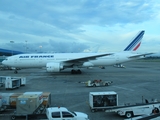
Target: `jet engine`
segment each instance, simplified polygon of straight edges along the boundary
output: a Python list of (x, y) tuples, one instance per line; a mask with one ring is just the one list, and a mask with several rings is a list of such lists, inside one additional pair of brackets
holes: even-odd
[(47, 68), (47, 72), (59, 72), (63, 69), (63, 65), (60, 64), (62, 63), (47, 63), (46, 68)]
[(93, 67), (94, 65), (90, 62), (84, 62), (83, 65), (83, 67)]

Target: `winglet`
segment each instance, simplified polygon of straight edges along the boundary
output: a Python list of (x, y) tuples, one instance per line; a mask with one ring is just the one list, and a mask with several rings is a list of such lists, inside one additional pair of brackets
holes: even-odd
[(145, 32), (144, 30), (143, 30), (138, 33), (138, 34), (132, 41), (124, 50), (125, 51), (136, 51), (139, 47), (141, 43), (141, 41)]

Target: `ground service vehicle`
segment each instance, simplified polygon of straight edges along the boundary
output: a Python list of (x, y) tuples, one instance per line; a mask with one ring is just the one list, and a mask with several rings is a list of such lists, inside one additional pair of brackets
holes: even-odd
[(107, 86), (113, 83), (112, 81), (108, 81), (98, 80), (92, 80), (94, 81), (88, 80), (90, 81), (86, 82), (86, 86), (90, 86), (94, 87), (99, 86)]
[(18, 88), (22, 86), (25, 86), (26, 82), (26, 78), (24, 77), (18, 77), (4, 76), (0, 76), (0, 87), (4, 87), (6, 90), (9, 89), (13, 89)]
[(45, 120), (89, 120), (88, 115), (84, 113), (78, 112), (70, 112), (67, 108), (61, 107), (49, 107), (51, 104), (51, 93), (47, 92), (27, 92), (23, 93), (0, 93), (0, 118), (4, 119), (6, 116), (11, 117), (12, 120), (14, 120), (17, 118), (22, 118), (28, 120), (38, 119)]
[(45, 114), (46, 108), (50, 106), (51, 104), (51, 93), (47, 92), (26, 92), (22, 93), (0, 93), (0, 115), (1, 117), (10, 116), (12, 120), (14, 120), (19, 117), (25, 117), (26, 119), (30, 118), (34, 118), (41, 117), (47, 118)]
[(114, 106), (118, 106), (118, 96), (116, 92), (112, 91), (108, 91), (106, 92), (90, 92), (89, 95), (89, 104), (92, 112), (94, 112), (98, 110), (105, 110)]
[(47, 108), (46, 111), (46, 115), (48, 119), (49, 120), (89, 120), (88, 115), (84, 113), (78, 112), (72, 112), (67, 109), (68, 108), (62, 107), (50, 107), (52, 108)]
[(149, 115), (157, 113), (159, 113), (160, 106), (160, 102), (152, 102), (150, 103), (140, 103), (142, 104), (138, 103), (140, 104), (131, 105), (119, 106), (110, 108), (105, 111), (106, 112), (116, 112), (118, 115), (128, 117), (126, 118), (130, 118), (138, 115)]

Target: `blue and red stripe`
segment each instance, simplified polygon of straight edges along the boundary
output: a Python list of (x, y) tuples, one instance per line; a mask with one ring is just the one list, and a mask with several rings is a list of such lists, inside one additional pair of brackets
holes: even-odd
[(134, 51), (138, 49), (141, 43), (141, 39), (142, 39), (145, 32), (146, 31), (141, 31), (133, 40), (124, 50), (125, 51), (129, 51), (133, 50)]

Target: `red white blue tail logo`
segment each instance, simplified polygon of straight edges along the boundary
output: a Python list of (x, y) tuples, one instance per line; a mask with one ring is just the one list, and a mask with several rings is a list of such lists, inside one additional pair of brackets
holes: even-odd
[(124, 50), (125, 51), (136, 51), (139, 47), (141, 43), (141, 41), (145, 32), (144, 29), (142, 32), (141, 30), (138, 34), (132, 41)]

